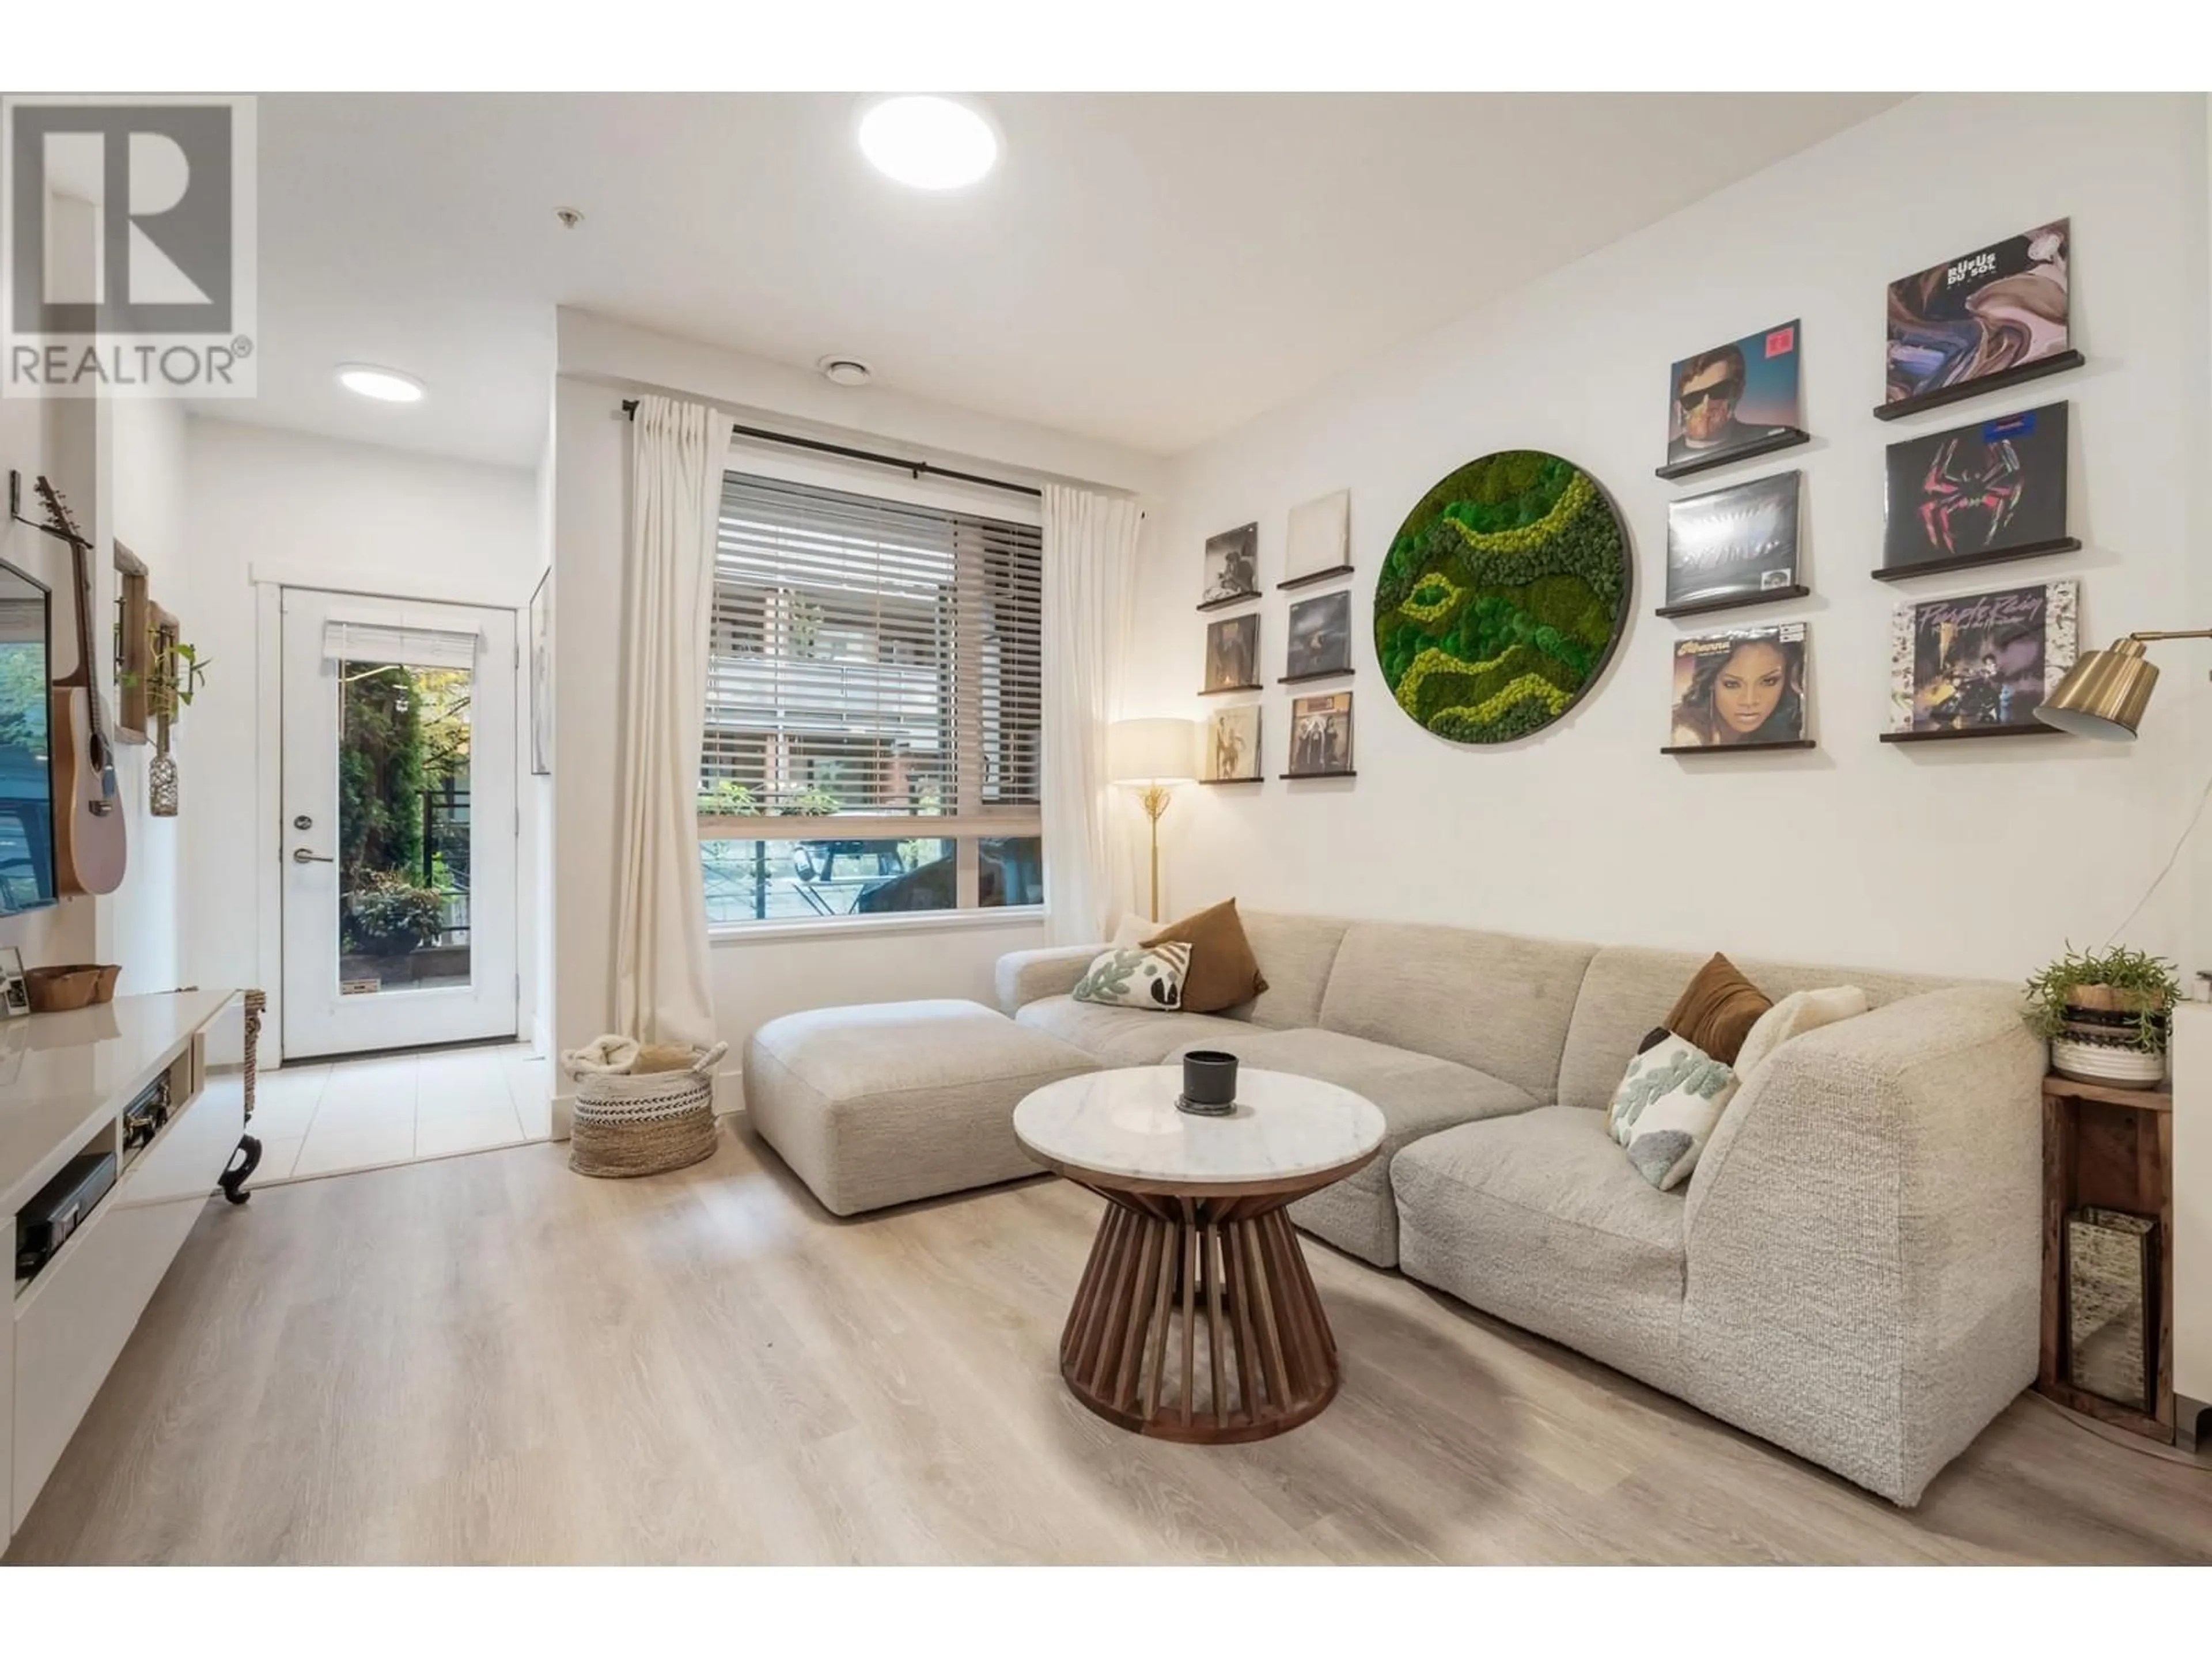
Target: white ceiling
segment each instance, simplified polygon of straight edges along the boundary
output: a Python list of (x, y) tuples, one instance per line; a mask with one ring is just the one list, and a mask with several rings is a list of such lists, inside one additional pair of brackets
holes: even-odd
[[(206, 412), (483, 460), (534, 465), (545, 426), (557, 304), (802, 366), (831, 351), (863, 357), (901, 392), (1164, 453), (1197, 444), (1389, 345), (1432, 327), (1899, 101), (1893, 94), (1022, 94), (988, 97), (1006, 140), (1002, 167), (977, 187), (942, 197), (906, 190), (872, 173), (851, 140), (857, 100), (842, 94), (264, 96), (259, 108), (259, 403)], [(368, 404), (334, 386), (334, 366), (351, 360), (401, 368), (427, 381), (431, 396), (411, 408)], [(564, 231), (552, 210), (580, 207), (585, 226)]]

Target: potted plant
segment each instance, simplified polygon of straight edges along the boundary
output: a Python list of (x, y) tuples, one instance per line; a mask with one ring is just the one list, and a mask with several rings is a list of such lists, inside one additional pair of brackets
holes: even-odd
[(2026, 982), (2031, 1028), (2050, 1041), (2051, 1069), (2069, 1079), (2129, 1087), (2155, 1088), (2165, 1077), (2169, 1015), (2180, 994), (2175, 963), (2122, 945), (2100, 951), (2076, 952), (2069, 945), (2065, 954)]

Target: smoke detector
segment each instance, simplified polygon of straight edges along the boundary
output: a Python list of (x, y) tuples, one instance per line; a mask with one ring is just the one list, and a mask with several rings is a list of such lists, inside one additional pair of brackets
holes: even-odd
[(817, 360), (816, 368), (827, 379), (839, 386), (857, 387), (869, 384), (873, 377), (873, 371), (866, 362), (848, 356), (832, 355)]

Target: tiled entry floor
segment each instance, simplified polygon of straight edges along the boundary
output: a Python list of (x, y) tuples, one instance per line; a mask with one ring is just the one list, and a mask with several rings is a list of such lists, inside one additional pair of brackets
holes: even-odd
[(294, 1064), (262, 1073), (257, 1081), (256, 1110), (250, 1129), (263, 1143), (263, 1158), (251, 1186), (457, 1154), (549, 1137), (550, 1078), (546, 1060), (519, 1044)]

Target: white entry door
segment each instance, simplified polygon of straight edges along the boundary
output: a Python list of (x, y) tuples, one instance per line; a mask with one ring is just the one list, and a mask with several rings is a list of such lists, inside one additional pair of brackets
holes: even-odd
[(286, 587), (282, 609), (283, 1048), (287, 1059), (503, 1036), (517, 1032), (515, 720), (517, 667), (513, 611), (394, 601)]

